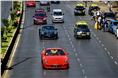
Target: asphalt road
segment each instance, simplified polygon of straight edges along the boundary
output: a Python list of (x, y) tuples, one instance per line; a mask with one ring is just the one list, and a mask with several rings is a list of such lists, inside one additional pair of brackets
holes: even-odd
[[(12, 64), (13, 69), (9, 70), (8, 75), (10, 76), (7, 78), (118, 78), (118, 65), (114, 63), (114, 60), (112, 60), (106, 49), (103, 48), (106, 47), (109, 51), (110, 49), (110, 54), (112, 54), (115, 60), (118, 61), (117, 46), (117, 40), (110, 34), (106, 32), (106, 33), (101, 32), (103, 31), (97, 31), (93, 29), (94, 22), (90, 20), (91, 17), (87, 15), (88, 16), (80, 16), (82, 17), (76, 16), (76, 18), (73, 14), (73, 7), (75, 4), (75, 2), (61, 2), (61, 4), (57, 5), (51, 5), (51, 8), (61, 8), (64, 12), (65, 22), (62, 24), (53, 24), (58, 28), (59, 32), (59, 39), (57, 40), (40, 40), (38, 30), (41, 26), (37, 25), (33, 25), (33, 20), (32, 18), (35, 8), (27, 8), (26, 6), (25, 18), (24, 29), (22, 33), (21, 32), (22, 35), (15, 55), (14, 60)], [(41, 66), (40, 55), (40, 53), (43, 48), (47, 48), (48, 47), (60, 47), (65, 49), (69, 52), (70, 64), (70, 68), (67, 70), (43, 70)], [(90, 29), (91, 27), (92, 33), (92, 38), (89, 40), (85, 40), (79, 39), (81, 40), (76, 40), (73, 36), (73, 27), (74, 23), (78, 20), (86, 20), (89, 24)], [(49, 12), (48, 15), (48, 23), (51, 23), (51, 17)], [(99, 39), (101, 42), (103, 42), (104, 46), (101, 45), (101, 43), (99, 43)], [(40, 7), (38, 2), (36, 8)], [(99, 38), (98, 40), (97, 37)]]
[[(1, 19), (7, 19), (9, 17), (10, 11), (10, 10), (12, 3), (11, 1), (1, 1)], [(0, 25), (3, 26), (3, 25), (4, 24)]]

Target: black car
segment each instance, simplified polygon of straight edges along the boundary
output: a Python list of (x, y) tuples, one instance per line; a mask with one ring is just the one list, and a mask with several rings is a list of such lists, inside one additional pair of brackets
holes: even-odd
[(81, 38), (86, 38), (90, 39), (91, 38), (90, 34), (91, 34), (89, 29), (87, 25), (88, 24), (83, 23), (79, 22), (81, 23), (77, 23), (74, 27), (74, 36), (76, 39)]
[(60, 1), (51, 1), (52, 4), (60, 4)]
[(94, 12), (93, 14), (93, 11), (96, 11), (101, 9), (95, 4), (91, 4), (93, 5), (89, 6), (88, 13), (89, 15), (93, 16)]
[(58, 33), (57, 28), (56, 28), (52, 25), (45, 25), (40, 29), (39, 30), (39, 36), (41, 40), (45, 38), (47, 38), (52, 39), (50, 38), (54, 39), (58, 39)]
[(104, 16), (107, 20), (111, 19), (115, 19), (115, 13), (111, 12), (106, 12), (105, 11)]
[(85, 15), (85, 8), (83, 4), (77, 4), (75, 8), (74, 9), (74, 15), (81, 15), (79, 14), (84, 15)]

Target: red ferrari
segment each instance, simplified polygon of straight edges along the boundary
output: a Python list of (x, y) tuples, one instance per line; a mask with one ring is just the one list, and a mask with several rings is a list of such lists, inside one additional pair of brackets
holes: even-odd
[(48, 48), (44, 49), (41, 53), (41, 59), (42, 67), (45, 69), (68, 69), (69, 67), (69, 63), (68, 52), (66, 52), (61, 48)]

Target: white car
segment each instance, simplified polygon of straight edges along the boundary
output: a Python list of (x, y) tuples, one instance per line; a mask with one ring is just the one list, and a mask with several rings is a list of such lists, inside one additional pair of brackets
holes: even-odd
[(61, 9), (53, 9), (53, 11), (51, 15), (52, 15), (52, 22), (60, 22), (64, 23), (64, 14)]

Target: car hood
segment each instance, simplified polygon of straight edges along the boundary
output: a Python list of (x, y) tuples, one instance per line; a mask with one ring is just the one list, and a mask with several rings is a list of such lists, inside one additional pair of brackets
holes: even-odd
[(62, 64), (67, 63), (64, 61), (68, 60), (68, 57), (66, 56), (46, 56), (45, 59), (48, 63), (49, 64)]
[(36, 16), (33, 18), (42, 19), (46, 17), (39, 17), (41, 16), (37, 17)]
[(53, 15), (53, 18), (63, 18), (63, 16), (59, 16)]

